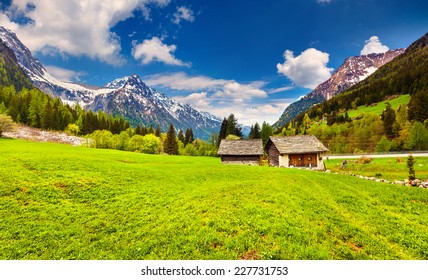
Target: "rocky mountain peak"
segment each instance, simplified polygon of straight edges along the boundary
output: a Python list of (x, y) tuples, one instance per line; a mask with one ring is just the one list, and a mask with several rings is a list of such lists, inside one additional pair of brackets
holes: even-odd
[(379, 68), (401, 54), (405, 52), (405, 49), (396, 49), (394, 50), (390, 50), (385, 53), (376, 53), (365, 55), (349, 57), (344, 62), (332, 75), (328, 80), (319, 85), (311, 92), (299, 100), (291, 104), (285, 110), (278, 121), (273, 126), (277, 128), (281, 127), (301, 113), (306, 111), (316, 104), (329, 99), (342, 92), (361, 81), (365, 79), (372, 74)]

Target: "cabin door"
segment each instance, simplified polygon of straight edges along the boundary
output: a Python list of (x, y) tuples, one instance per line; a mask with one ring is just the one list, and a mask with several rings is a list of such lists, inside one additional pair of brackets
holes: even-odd
[(304, 154), (303, 157), (303, 162), (304, 166), (309, 167), (317, 167), (317, 154), (315, 153), (311, 154)]
[(292, 154), (288, 156), (290, 157), (289, 158), (290, 166), (299, 167), (304, 166), (303, 163), (303, 155), (301, 154)]

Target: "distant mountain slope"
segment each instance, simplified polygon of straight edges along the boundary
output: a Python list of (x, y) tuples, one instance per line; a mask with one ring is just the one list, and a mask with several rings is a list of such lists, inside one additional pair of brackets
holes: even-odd
[(118, 79), (106, 85), (114, 91), (108, 93), (102, 94), (96, 96), (94, 102), (89, 105), (88, 109), (95, 111), (101, 110), (114, 115), (122, 115), (133, 124), (144, 123), (145, 125), (154, 124), (159, 124), (163, 132), (167, 130), (171, 122), (175, 127), (184, 130), (191, 127), (195, 135), (208, 140), (211, 134), (218, 131), (222, 120), (206, 112), (200, 112), (187, 105), (183, 105), (161, 93), (149, 87), (136, 75), (131, 76)]
[(208, 139), (212, 133), (218, 133), (222, 120), (206, 112), (200, 112), (188, 105), (183, 105), (144, 84), (140, 77), (135, 75), (114, 80), (102, 88), (85, 86), (69, 82), (63, 82), (51, 76), (40, 62), (32, 56), (30, 51), (17, 37), (14, 33), (0, 26), (0, 42), (13, 51), (16, 61), (35, 87), (52, 96), (61, 98), (63, 102), (71, 104), (79, 104), (86, 109), (96, 111), (101, 110), (116, 116), (123, 116), (133, 125), (140, 123), (155, 126), (159, 124), (164, 132), (172, 122), (176, 129), (184, 130), (191, 127), (195, 136), (204, 139)]
[(286, 124), (299, 114), (306, 111), (316, 104), (333, 97), (361, 81), (365, 79), (373, 73), (379, 68), (404, 52), (406, 49), (399, 49), (395, 50), (391, 50), (385, 53), (373, 54), (358, 56), (347, 58), (344, 62), (333, 74), (328, 80), (318, 86), (310, 93), (301, 99), (288, 106), (280, 118), (274, 125), (274, 127), (278, 128)]
[(13, 51), (5, 44), (0, 39), (0, 86), (8, 86), (13, 85), (16, 90), (20, 91), (23, 87), (27, 88), (31, 88), (33, 87), (26, 74), (20, 67), (18, 63), (17, 59)]
[[(428, 118), (428, 37), (427, 33), (408, 47), (403, 54), (397, 57), (377, 70), (374, 74), (331, 99), (316, 106), (306, 112), (312, 117), (322, 114), (329, 114), (335, 111), (342, 110), (347, 110), (358, 107), (362, 105), (368, 105), (382, 101), (389, 96), (408, 94), (411, 96), (408, 107), (409, 120), (416, 120), (423, 121)], [(304, 111), (293, 120), (299, 122), (303, 119)]]

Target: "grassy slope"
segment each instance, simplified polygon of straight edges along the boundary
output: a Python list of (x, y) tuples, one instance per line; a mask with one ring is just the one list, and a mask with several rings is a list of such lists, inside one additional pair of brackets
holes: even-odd
[[(380, 102), (373, 106), (360, 106), (358, 109), (354, 110), (349, 110), (348, 112), (348, 116), (352, 118), (358, 117), (360, 115), (364, 113), (369, 114), (375, 114), (380, 115), (383, 111), (385, 108), (385, 102)], [(410, 100), (410, 95), (406, 94), (407, 95), (401, 95), (388, 101), (391, 105), (394, 110), (397, 110), (398, 106), (404, 104), (408, 104)]]
[[(348, 166), (344, 169), (340, 169), (343, 159), (334, 159), (326, 161), (325, 162), (327, 169), (338, 172), (348, 172), (360, 175), (373, 177), (377, 174), (381, 174), (381, 178), (392, 181), (399, 180), (405, 180), (408, 176), (408, 169), (406, 165), (407, 157), (401, 158), (374, 158), (370, 163), (366, 164), (358, 163), (358, 160), (352, 159), (347, 160)], [(417, 157), (414, 166), (417, 178), (424, 180), (428, 178), (428, 158), (423, 158)]]
[(155, 156), (108, 150), (98, 150), (60, 145), (0, 139), (0, 259), (247, 259), (251, 258), (274, 259), (428, 259), (428, 194), (426, 190), (389, 185), (361, 180), (350, 176), (320, 173), (312, 171), (263, 167), (221, 165), (218, 158), (166, 156)]

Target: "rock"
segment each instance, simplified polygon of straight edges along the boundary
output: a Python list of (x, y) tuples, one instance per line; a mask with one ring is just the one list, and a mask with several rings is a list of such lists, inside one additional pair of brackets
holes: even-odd
[(398, 181), (394, 181), (393, 183), (399, 185), (405, 185), (405, 183), (406, 182), (402, 181), (396, 180)]

